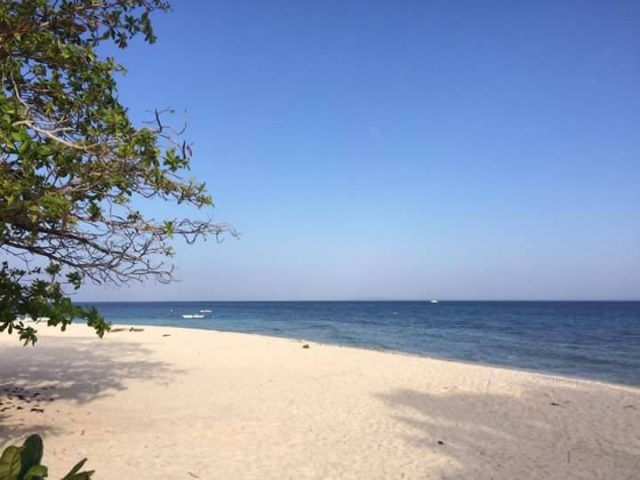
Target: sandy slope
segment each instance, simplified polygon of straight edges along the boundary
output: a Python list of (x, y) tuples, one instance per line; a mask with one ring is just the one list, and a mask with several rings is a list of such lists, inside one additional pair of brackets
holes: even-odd
[[(80, 325), (65, 334), (44, 333), (36, 349), (19, 347), (15, 338), (0, 334), (0, 402), (0, 431), (0, 444), (35, 431), (45, 434), (46, 455), (54, 479), (81, 457), (86, 456), (98, 479), (302, 479), (306, 478), (385, 479), (640, 479), (640, 390), (473, 365), (311, 343), (307, 350), (297, 341), (249, 335), (145, 326), (144, 332), (116, 332), (101, 342)], [(6, 389), (18, 386), (23, 399), (8, 400)]]

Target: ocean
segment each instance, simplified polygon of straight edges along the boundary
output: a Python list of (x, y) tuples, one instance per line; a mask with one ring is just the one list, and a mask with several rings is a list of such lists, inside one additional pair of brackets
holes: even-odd
[[(630, 385), (640, 385), (640, 302), (484, 302), (442, 301), (438, 303), (410, 301), (376, 302), (127, 302), (91, 303), (113, 324), (153, 325), (253, 333), (343, 345), (386, 350), (494, 365)], [(195, 314), (205, 317), (185, 319), (181, 316)]]

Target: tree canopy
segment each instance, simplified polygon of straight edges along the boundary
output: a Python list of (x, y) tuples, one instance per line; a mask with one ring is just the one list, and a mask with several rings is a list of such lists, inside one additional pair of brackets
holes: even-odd
[(171, 238), (178, 235), (190, 243), (204, 237), (235, 231), (228, 225), (186, 218), (153, 219), (137, 208), (146, 198), (202, 207), (213, 206), (204, 183), (184, 177), (191, 163), (191, 148), (182, 138), (182, 132), (165, 124), (166, 111), (153, 111), (148, 123), (136, 127), (119, 100), (115, 76), (124, 70), (112, 57), (101, 58), (96, 48), (108, 41), (124, 49), (132, 38), (141, 35), (148, 44), (156, 41), (150, 18), (152, 12), (169, 10), (166, 0), (0, 0), (0, 260), (0, 331), (17, 332), (24, 343), (36, 343), (36, 328), (17, 317), (25, 315), (63, 329), (75, 318), (83, 318), (102, 336), (109, 326), (94, 308), (81, 308), (71, 301), (68, 290), (76, 290), (86, 281), (121, 284), (137, 280), (154, 279), (160, 282), (172, 281)]

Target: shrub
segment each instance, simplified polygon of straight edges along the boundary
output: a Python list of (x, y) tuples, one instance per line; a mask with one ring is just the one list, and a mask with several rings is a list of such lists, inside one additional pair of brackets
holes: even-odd
[[(27, 438), (22, 446), (9, 446), (3, 452), (0, 458), (0, 480), (41, 480), (48, 476), (48, 470), (46, 466), (40, 464), (43, 454), (43, 443), (42, 438), (38, 435), (32, 435)], [(87, 459), (83, 459), (74, 466), (69, 473), (62, 478), (62, 480), (89, 480), (94, 471), (80, 471)]]

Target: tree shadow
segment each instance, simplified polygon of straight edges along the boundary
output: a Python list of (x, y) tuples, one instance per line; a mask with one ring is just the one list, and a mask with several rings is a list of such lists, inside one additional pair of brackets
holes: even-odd
[(138, 343), (123, 341), (112, 337), (103, 339), (70, 337), (48, 337), (34, 348), (17, 345), (3, 345), (0, 351), (0, 446), (12, 439), (18, 439), (35, 432), (42, 434), (55, 433), (54, 427), (38, 421), (37, 416), (54, 409), (60, 401), (70, 401), (79, 404), (85, 404), (127, 389), (128, 380), (141, 379), (146, 381), (168, 383), (179, 371), (166, 363), (155, 359), (152, 351)]
[(10, 444), (20, 445), (29, 435), (36, 433), (42, 435), (55, 434), (61, 430), (44, 423), (31, 423), (26, 424), (22, 422), (14, 416), (2, 414), (0, 417), (0, 451)]
[(515, 393), (475, 393), (451, 391), (435, 394), (406, 389), (377, 395), (393, 410), (393, 418), (406, 426), (401, 434), (411, 447), (421, 449), (431, 458), (446, 458), (427, 475), (438, 474), (433, 478), (466, 478), (473, 479), (604, 478), (633, 479), (640, 469), (640, 438), (637, 434), (640, 428), (640, 391), (588, 388), (577, 384), (573, 386), (532, 386)]

